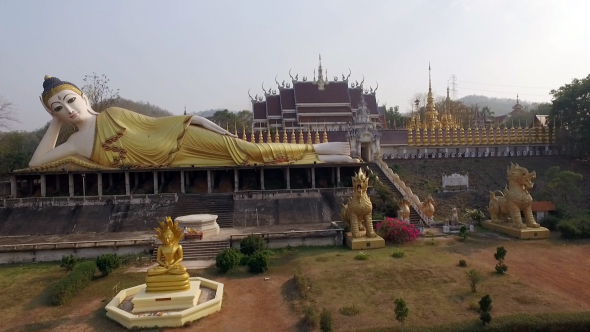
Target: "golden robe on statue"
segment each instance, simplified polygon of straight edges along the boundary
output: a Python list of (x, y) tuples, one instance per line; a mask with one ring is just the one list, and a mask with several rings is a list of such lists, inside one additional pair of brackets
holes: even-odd
[(128, 167), (133, 168), (179, 166), (229, 166), (255, 164), (306, 164), (321, 163), (311, 144), (263, 143), (253, 143), (229, 136), (219, 134), (191, 123), (191, 115), (154, 118), (120, 108), (109, 108), (98, 115), (96, 121), (96, 132), (91, 160), (106, 167)]

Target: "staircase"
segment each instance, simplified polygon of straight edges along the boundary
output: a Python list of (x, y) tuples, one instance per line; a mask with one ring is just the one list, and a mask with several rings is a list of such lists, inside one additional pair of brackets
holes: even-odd
[[(399, 195), (399, 197), (403, 197), (403, 195), (389, 179), (386, 175), (376, 163), (370, 163), (368, 166), (370, 170), (378, 176), (379, 180), (393, 192)], [(410, 204), (410, 224), (421, 224), (421, 219), (419, 215), (414, 208)]]
[[(183, 256), (184, 260), (210, 260), (215, 259), (218, 254), (225, 249), (230, 247), (230, 244), (228, 240), (224, 241), (202, 241), (180, 242), (182, 246), (183, 252)], [(156, 246), (152, 255), (152, 261), (156, 261), (157, 250)]]
[(173, 219), (180, 216), (195, 214), (211, 214), (218, 215), (217, 223), (218, 223), (220, 227), (233, 227), (234, 207), (233, 194), (208, 194), (204, 195), (189, 194), (185, 195), (179, 195), (178, 201), (175, 206), (171, 216)]

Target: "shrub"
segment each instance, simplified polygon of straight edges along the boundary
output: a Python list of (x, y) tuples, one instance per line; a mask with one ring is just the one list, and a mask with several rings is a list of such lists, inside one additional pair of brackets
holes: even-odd
[(395, 303), (395, 307), (394, 311), (395, 311), (396, 320), (402, 324), (403, 324), (407, 317), (409, 313), (409, 309), (406, 304), (405, 300), (402, 298), (398, 298), (393, 302)]
[(356, 315), (360, 313), (360, 309), (353, 304), (354, 305), (349, 306), (345, 306), (340, 308), (339, 310), (341, 314), (348, 316), (352, 316)]
[(475, 293), (476, 291), (477, 284), (481, 282), (482, 276), (477, 270), (473, 269), (469, 270), (471, 271), (466, 272), (467, 278), (469, 282), (471, 289), (471, 291)]
[(377, 224), (376, 229), (377, 233), (381, 236), (387, 241), (393, 243), (402, 244), (402, 243), (416, 240), (420, 233), (419, 229), (416, 226), (405, 221), (400, 221), (397, 219), (387, 217), (385, 220)]
[(303, 299), (307, 299), (311, 286), (309, 279), (301, 272), (299, 271), (294, 275), (294, 279), (298, 290), (300, 295)]
[(545, 227), (551, 231), (553, 231), (557, 230), (557, 226), (561, 220), (558, 216), (549, 214), (551, 215), (548, 215), (540, 221), (540, 225), (544, 227)]
[(586, 238), (590, 238), (590, 218), (578, 217), (560, 222), (557, 226), (557, 229), (561, 232), (561, 236), (566, 239)]
[(466, 211), (465, 216), (469, 218), (474, 221), (476, 221), (479, 225), (485, 218), (485, 214), (481, 211), (477, 209), (466, 209)]
[(479, 302), (479, 307), (480, 319), (483, 323), (484, 325), (489, 323), (490, 322), (492, 318), (491, 317), (490, 312), (492, 308), (492, 302), (491, 297), (487, 294), (483, 296)]
[(494, 257), (498, 262), (495, 267), (496, 272), (499, 274), (503, 274), (507, 271), (508, 267), (504, 264), (504, 260), (507, 252), (503, 246), (499, 247), (497, 247), (497, 251), (494, 255)]
[(120, 267), (122, 262), (120, 257), (116, 254), (105, 254), (101, 255), (96, 258), (96, 266), (102, 274), (103, 276), (107, 276), (113, 270)]
[(459, 266), (462, 267), (467, 267), (467, 264), (465, 260), (460, 260), (459, 262)]
[(405, 256), (405, 252), (401, 250), (397, 249), (393, 251), (392, 256), (392, 257), (397, 258), (403, 258)]
[(81, 262), (75, 265), (71, 273), (70, 273), (56, 283), (51, 292), (51, 301), (53, 305), (62, 305), (70, 301), (73, 296), (87, 286), (93, 278), (96, 268), (94, 261), (87, 261), (85, 262)]
[(60, 267), (66, 269), (67, 272), (72, 271), (72, 270), (77, 262), (80, 261), (72, 254), (68, 255), (63, 255), (61, 260)]
[[(240, 262), (242, 256), (238, 250), (234, 248), (226, 248), (216, 256), (216, 266), (220, 272), (225, 273), (230, 270), (237, 266)], [(246, 257), (248, 256), (243, 256)]]
[(331, 312), (328, 309), (324, 308), (323, 309), (320, 315), (320, 331), (323, 332), (329, 332), (333, 331), (333, 324)]
[(369, 256), (367, 253), (360, 251), (362, 252), (358, 252), (355, 256), (355, 260), (366, 260), (370, 257)]
[(304, 323), (308, 328), (310, 330), (314, 330), (318, 327), (320, 318), (318, 313), (315, 307), (311, 305), (309, 305), (304, 308), (304, 320), (303, 318)]
[(265, 247), (264, 241), (262, 237), (255, 234), (251, 234), (246, 237), (240, 241), (240, 251), (243, 255), (250, 256), (254, 254), (255, 252), (263, 250)]
[(269, 256), (267, 252), (263, 251), (258, 251), (253, 254), (250, 257), (248, 261), (248, 270), (253, 273), (261, 273), (267, 270), (268, 269), (269, 259), (270, 261)]
[(459, 236), (463, 239), (461, 240), (466, 240), (466, 239), (470, 233), (466, 226), (461, 226), (459, 233)]

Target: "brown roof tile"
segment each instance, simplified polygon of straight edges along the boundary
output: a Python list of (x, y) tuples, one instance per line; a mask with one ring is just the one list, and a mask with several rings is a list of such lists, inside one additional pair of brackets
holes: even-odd
[(297, 113), (299, 114), (314, 113), (329, 113), (336, 112), (341, 113), (351, 112), (351, 109), (348, 107), (297, 107)]
[(348, 91), (348, 86), (346, 82), (331, 82), (325, 86), (325, 90), (319, 90), (317, 85), (311, 82), (297, 82), (294, 84), (295, 98), (296, 103), (350, 103), (350, 99)]
[(280, 96), (278, 95), (267, 95), (266, 97), (266, 101), (267, 115), (270, 116), (280, 116), (281, 114)]
[(408, 140), (408, 131), (406, 130), (382, 130), (381, 133), (380, 144), (399, 144), (403, 145), (407, 144)]
[(266, 102), (254, 102), (253, 105), (253, 118), (256, 119), (266, 119)]
[(280, 97), (281, 109), (295, 109), (295, 103), (294, 90), (292, 89), (281, 89), (280, 92)]

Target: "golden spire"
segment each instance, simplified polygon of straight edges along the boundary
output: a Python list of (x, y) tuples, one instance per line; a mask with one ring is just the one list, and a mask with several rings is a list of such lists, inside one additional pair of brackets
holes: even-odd
[(426, 111), (425, 116), (425, 125), (431, 128), (435, 128), (438, 127), (438, 112), (436, 111), (431, 85), (431, 67), (429, 62), (429, 89), (427, 99)]
[(272, 141), (271, 133), (270, 132), (270, 127), (267, 131), (266, 140), (267, 143), (271, 143)]
[(243, 125), (243, 127), (242, 140), (246, 141), (246, 132), (245, 125)]
[(323, 138), (322, 143), (328, 143), (328, 139), (327, 130), (326, 126), (324, 124)]
[(277, 143), (281, 140), (280, 139), (278, 127), (275, 132), (274, 138), (274, 142)]
[(319, 144), (320, 142), (320, 138), (319, 131), (316, 127), (315, 137), (314, 144)]
[(287, 139), (287, 132), (286, 128), (284, 128), (283, 133), (282, 141), (283, 143), (287, 143), (288, 142)]
[(300, 127), (299, 137), (299, 141), (298, 144), (305, 144), (304, 141), (302, 127)]
[(313, 144), (312, 142), (312, 138), (311, 127), (308, 127), (307, 137), (306, 144)]
[(263, 141), (262, 128), (260, 131), (259, 129), (258, 136), (258, 143), (262, 143)]
[(237, 126), (235, 122), (234, 125), (234, 134), (237, 138), (238, 137), (237, 132)]
[(296, 144), (295, 135), (295, 128), (292, 128), (291, 134), (290, 137), (289, 143), (294, 144)]

